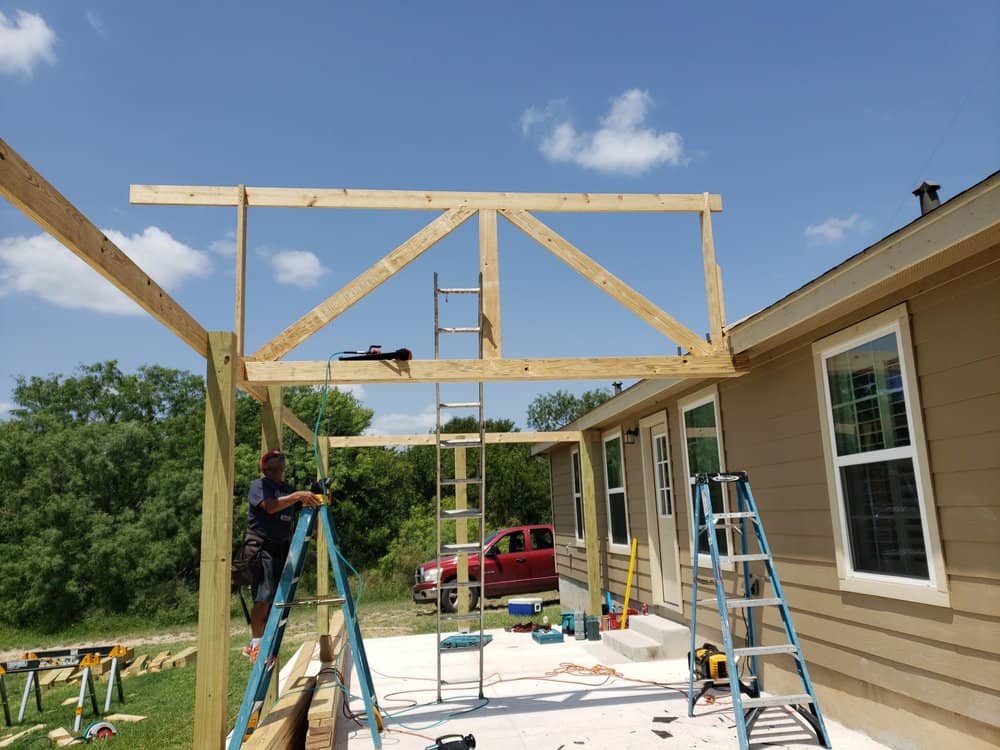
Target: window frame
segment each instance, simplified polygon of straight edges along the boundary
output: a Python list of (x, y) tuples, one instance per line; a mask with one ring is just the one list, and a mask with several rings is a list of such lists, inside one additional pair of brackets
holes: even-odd
[[(692, 565), (698, 548), (694, 507), (693, 487), (694, 483), (690, 468), (687, 441), (687, 434), (684, 417), (687, 412), (711, 402), (714, 408), (719, 458), (719, 473), (726, 473), (726, 463), (721, 412), (719, 400), (718, 387), (713, 385), (678, 400), (679, 437), (685, 475), (689, 479), (685, 484), (685, 493), (689, 531), (689, 551)], [(720, 553), (720, 568), (724, 570), (735, 570), (735, 564), (725, 558), (733, 554), (733, 537), (731, 529), (728, 525), (724, 530), (728, 550), (725, 556)], [(698, 553), (698, 569), (711, 569), (711, 556), (706, 553)], [(723, 500), (723, 512), (730, 512), (730, 500), (727, 483), (721, 484)]]
[[(574, 539), (576, 546), (581, 547), (585, 546), (585, 519), (582, 494), (582, 465), (579, 446), (573, 446), (570, 450), (571, 493), (573, 500), (574, 526)], [(578, 470), (580, 482), (577, 486)]]
[[(948, 607), (950, 603), (925, 436), (907, 307), (904, 303), (815, 342), (812, 346), (824, 458), (833, 530), (839, 588), (844, 591)], [(928, 576), (926, 580), (888, 574), (854, 570), (840, 468), (844, 466), (873, 463), (907, 457), (913, 462), (916, 490), (927, 560)], [(904, 401), (910, 440), (909, 447), (860, 452), (842, 459), (837, 455), (833, 413), (827, 368), (827, 359), (889, 334), (895, 334), (899, 356)], [(878, 458), (863, 461), (858, 456), (878, 454)]]
[[(631, 554), (631, 542), (632, 538), (628, 504), (627, 475), (625, 461), (624, 440), (622, 430), (620, 426), (612, 430), (602, 433), (602, 471), (604, 475), (607, 521), (607, 540), (609, 553)], [(614, 542), (611, 509), (611, 492), (621, 492), (625, 515), (626, 537), (626, 542), (621, 544)], [(619, 441), (619, 450), (622, 476), (621, 477), (622, 483), (621, 487), (610, 487), (607, 468), (608, 444), (616, 439)]]
[[(674, 518), (676, 513), (675, 494), (673, 490), (672, 476), (670, 466), (670, 448), (669, 433), (666, 420), (650, 429), (650, 443), (653, 475), (654, 493), (656, 504), (656, 515), (660, 518)], [(657, 458), (657, 442), (659, 438), (663, 438), (664, 448), (664, 454), (661, 460)], [(669, 512), (664, 512), (661, 495), (661, 491), (665, 491), (669, 500)], [(659, 470), (661, 464), (665, 467), (666, 475), (666, 486), (660, 486), (660, 474)], [(654, 431), (662, 425), (662, 431), (658, 432)]]

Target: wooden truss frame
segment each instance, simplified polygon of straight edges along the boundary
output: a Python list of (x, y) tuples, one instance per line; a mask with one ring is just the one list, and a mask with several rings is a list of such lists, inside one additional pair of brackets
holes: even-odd
[[(308, 426), (283, 405), (281, 385), (325, 382), (326, 363), (278, 361), (470, 218), (479, 215), (482, 350), (479, 360), (446, 360), (331, 362), (331, 383), (557, 380), (610, 378), (729, 377), (741, 375), (747, 365), (729, 355), (720, 271), (715, 259), (711, 214), (723, 210), (720, 195), (529, 194), (236, 187), (131, 186), (131, 203), (236, 207), (235, 332), (208, 332), (9, 145), (0, 138), (0, 194), (206, 359), (206, 411), (199, 611), (199, 649), (194, 734), (195, 746), (221, 749), (224, 745), (228, 683), (230, 571), (236, 387), (241, 387), (263, 404), (263, 449), (280, 448), (282, 423), (308, 442), (315, 438)], [(433, 210), (443, 212), (370, 268), (294, 322), (249, 357), (244, 353), (245, 319), (246, 217), (249, 206)], [(539, 359), (504, 359), (502, 354), (497, 227), (498, 214), (689, 353), (677, 356)], [(706, 341), (580, 251), (535, 216), (532, 212), (685, 212), (699, 214), (710, 331)], [(592, 467), (594, 435), (577, 431), (488, 434), (486, 443), (577, 442), (580, 447), (586, 529), (597, 529), (597, 506)], [(330, 448), (433, 444), (434, 435), (327, 437), (318, 442), (324, 470)], [(597, 534), (587, 533), (587, 564), (592, 611), (599, 609), (600, 587)], [(318, 608), (317, 632), (330, 632), (327, 608)], [(328, 570), (320, 564), (316, 589), (328, 592)], [(323, 538), (316, 543), (320, 561), (327, 557)]]

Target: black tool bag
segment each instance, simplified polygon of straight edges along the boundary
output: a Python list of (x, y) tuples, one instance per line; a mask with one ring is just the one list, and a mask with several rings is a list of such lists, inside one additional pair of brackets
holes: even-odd
[(243, 542), (234, 554), (231, 566), (231, 583), (233, 591), (243, 587), (256, 585), (262, 580), (263, 570), (261, 556), (265, 543), (265, 538), (247, 530)]

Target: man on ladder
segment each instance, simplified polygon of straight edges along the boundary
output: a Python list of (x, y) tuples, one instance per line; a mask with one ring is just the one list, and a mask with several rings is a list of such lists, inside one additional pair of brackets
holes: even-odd
[(316, 507), (320, 501), (312, 492), (295, 490), (293, 486), (284, 482), (285, 457), (279, 450), (272, 450), (261, 456), (259, 467), (264, 476), (253, 481), (248, 491), (248, 532), (264, 539), (260, 557), (262, 572), (261, 580), (253, 588), (253, 606), (250, 614), (251, 640), (243, 650), (243, 654), (255, 660), (284, 565), (288, 554), (296, 513), (302, 507)]

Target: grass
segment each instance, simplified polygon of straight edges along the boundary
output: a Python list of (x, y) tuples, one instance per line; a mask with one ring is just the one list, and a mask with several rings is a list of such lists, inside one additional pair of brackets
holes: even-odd
[[(196, 666), (124, 678), (125, 704), (121, 704), (114, 693), (110, 712), (146, 715), (147, 720), (132, 724), (116, 723), (115, 747), (122, 750), (190, 748), (192, 744)], [(22, 650), (119, 643), (135, 647), (136, 655), (147, 653), (151, 657), (168, 648), (173, 654), (196, 642), (197, 622), (168, 626), (138, 618), (89, 619), (55, 635), (0, 627), (0, 641)], [(406, 593), (380, 586), (375, 592), (365, 591), (358, 613), (363, 639), (436, 632), (435, 609), (413, 604)], [(0, 725), (0, 739), (41, 722), (46, 727), (17, 742), (15, 748), (50, 748), (47, 732), (60, 726), (71, 731), (75, 706), (62, 706), (62, 701), (79, 696), (79, 685), (42, 688), (43, 711), (38, 713), (33, 699), (29, 703), (23, 724), (10, 727)], [(234, 611), (229, 666), (228, 714), (230, 727), (235, 719), (250, 672), (250, 664), (240, 653), (249, 631), (236, 604)], [(507, 598), (486, 600), (484, 625), (488, 630), (531, 620), (540, 622), (543, 615), (556, 625), (561, 619), (557, 592), (542, 592), (543, 612), (534, 618), (509, 616), (506, 607)], [(300, 643), (316, 628), (312, 610), (292, 614), (282, 648), (283, 659), (290, 658)], [(26, 679), (25, 675), (15, 674), (5, 676), (12, 716), (15, 721)], [(96, 687), (99, 708), (103, 709), (108, 683), (97, 680)], [(89, 697), (85, 707), (81, 731), (99, 718), (89, 713)], [(455, 632), (456, 622), (442, 624), (443, 630)], [(20, 658), (9, 654), (1, 659)]]

